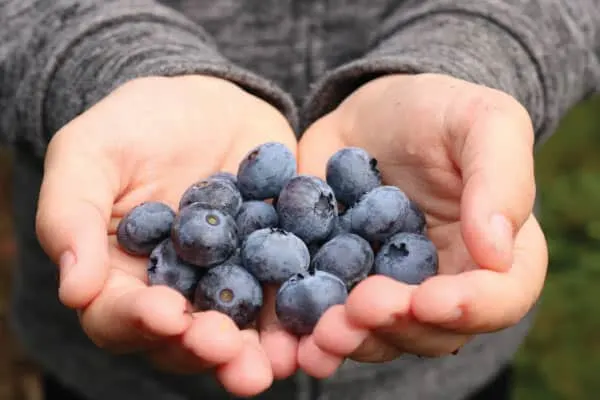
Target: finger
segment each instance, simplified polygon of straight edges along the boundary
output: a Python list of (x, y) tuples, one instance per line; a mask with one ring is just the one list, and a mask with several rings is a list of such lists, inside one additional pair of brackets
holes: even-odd
[(310, 335), (302, 338), (299, 345), (298, 360), (299, 366), (309, 375), (318, 379), (323, 379), (332, 375), (342, 363), (344, 361), (344, 357), (323, 351), (314, 341), (314, 337)]
[(410, 311), (411, 297), (414, 287), (395, 281), (390, 278), (383, 276), (371, 276), (356, 286), (350, 294), (346, 302), (346, 311), (347, 317), (350, 323), (355, 326), (370, 329), (376, 329), (393, 325), (397, 318), (405, 315)]
[[(450, 354), (461, 347), (470, 340), (470, 336), (424, 324), (417, 321), (409, 315), (404, 316), (404, 317), (397, 319), (393, 326), (380, 329), (376, 331), (376, 336), (394, 348), (401, 352), (430, 357), (436, 357)], [(382, 351), (380, 352), (382, 361), (391, 356)]]
[[(346, 304), (346, 321), (338, 314), (335, 322), (333, 313), (329, 315), (329, 321), (323, 317), (323, 328), (327, 327), (346, 334), (344, 338), (341, 334), (335, 336), (340, 338), (338, 344), (331, 343), (320, 330), (315, 332), (316, 342), (325, 349), (330, 350), (352, 351), (351, 357), (357, 361), (368, 362), (384, 362), (395, 358), (404, 353), (432, 356), (450, 353), (463, 344), (468, 338), (464, 335), (424, 326), (411, 318), (411, 306), (412, 296), (418, 287), (404, 284), (383, 276), (373, 276), (362, 282), (352, 291)], [(367, 335), (355, 327), (366, 327), (377, 335)], [(361, 335), (363, 340), (359, 342)]]
[(192, 324), (182, 335), (166, 339), (164, 345), (149, 352), (148, 357), (155, 365), (167, 372), (188, 374), (202, 372), (215, 366), (227, 363), (231, 361), (240, 354), (243, 348), (243, 342), (241, 333), (231, 319), (220, 313), (210, 311), (194, 314)]
[(102, 348), (118, 352), (131, 352), (155, 346), (159, 339), (180, 335), (192, 324), (192, 318), (188, 310), (187, 300), (177, 292), (167, 287), (159, 286), (147, 287), (140, 281), (118, 270), (113, 270), (104, 289), (90, 305), (82, 309), (80, 313), (80, 321), (85, 332), (95, 344)]
[(411, 310), (414, 316), (420, 321), (441, 326), (461, 333), (472, 334), (497, 331), (518, 323), (535, 304), (543, 287), (548, 263), (547, 249), (543, 234), (535, 218), (531, 216), (517, 235), (514, 261), (510, 270), (506, 272), (498, 272), (480, 269), (453, 275), (441, 275), (431, 278), (423, 283), (416, 289), (412, 299)]
[(184, 333), (182, 339), (182, 345), (197, 357), (212, 365), (220, 365), (231, 361), (241, 353), (244, 343), (242, 334), (233, 321), (225, 315), (214, 311), (208, 311), (194, 314), (192, 324)]
[(281, 325), (275, 313), (275, 307), (276, 287), (264, 287), (264, 302), (259, 319), (260, 339), (262, 345), (265, 353), (270, 361), (275, 379), (283, 379), (289, 377), (295, 372), (297, 367), (298, 339), (293, 335), (287, 332)]
[(67, 307), (78, 308), (87, 305), (102, 289), (108, 274), (108, 256), (107, 227), (115, 194), (114, 181), (104, 166), (105, 162), (94, 154), (86, 153), (85, 148), (66, 135), (55, 137), (48, 149), (43, 180), (40, 191), (36, 221), (36, 232), (41, 245), (51, 259), (60, 266), (60, 299)]
[(336, 151), (346, 146), (341, 133), (334, 119), (329, 117), (320, 120), (313, 124), (304, 134), (298, 145), (298, 157), (299, 173), (320, 177), (324, 179), (326, 175), (326, 166), (329, 159)]
[(232, 394), (239, 397), (251, 397), (257, 395), (270, 387), (273, 381), (273, 376), (269, 360), (262, 348), (260, 344), (258, 335), (255, 331), (249, 330), (243, 331), (244, 347), (238, 356), (228, 363), (217, 368), (216, 373), (217, 377), (226, 390)]
[(449, 109), (447, 119), (450, 123), (449, 145), (461, 170), (464, 186), (461, 203), (461, 213), (462, 231), (466, 245), (476, 263), (482, 267), (499, 271), (506, 271), (511, 266), (514, 236), (532, 211), (535, 194), (533, 151), (534, 134), (530, 119), (526, 111), (515, 101), (506, 96), (490, 91), (483, 97), (468, 98), (458, 102)]
[(316, 378), (326, 378), (335, 372), (347, 356), (352, 355), (370, 333), (367, 329), (358, 327), (352, 324), (347, 317), (344, 305), (336, 305), (327, 310), (319, 321), (312, 334), (302, 339), (298, 351), (299, 366), (308, 374)]
[(148, 351), (147, 357), (150, 362), (160, 369), (165, 372), (177, 374), (194, 374), (203, 372), (213, 367), (213, 365), (197, 357), (194, 353), (184, 348), (176, 341), (169, 342), (156, 349)]
[[(341, 356), (347, 356), (353, 353), (369, 335), (369, 330), (355, 325), (350, 321), (346, 313), (346, 307), (343, 305), (337, 305), (330, 308), (321, 318), (315, 328), (312, 335), (312, 340), (322, 351)], [(335, 331), (335, 335), (331, 334)]]
[(391, 344), (374, 334), (369, 334), (361, 344), (350, 356), (351, 359), (358, 362), (369, 363), (382, 363), (391, 361), (399, 357), (403, 354), (399, 348)]

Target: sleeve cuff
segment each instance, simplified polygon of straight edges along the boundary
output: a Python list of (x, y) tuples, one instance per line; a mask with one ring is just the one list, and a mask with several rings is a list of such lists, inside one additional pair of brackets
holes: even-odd
[(514, 97), (524, 105), (531, 114), (538, 135), (546, 130), (544, 101), (545, 95), (539, 71), (524, 47), (500, 26), (486, 19), (452, 13), (431, 15), (415, 21), (382, 42), (362, 58), (351, 62), (328, 73), (316, 84), (303, 108), (303, 127), (332, 111), (348, 96), (362, 85), (375, 78), (391, 74), (409, 74), (432, 73), (444, 74), (504, 91)]
[(151, 76), (174, 76), (194, 74), (210, 75), (228, 80), (270, 103), (284, 114), (293, 126), (297, 127), (297, 113), (292, 99), (272, 82), (233, 64), (220, 55), (205, 33), (195, 24), (176, 13), (163, 7), (152, 6), (149, 10), (114, 8), (98, 17), (79, 20), (74, 27), (64, 26), (62, 39), (57, 46), (43, 46), (34, 61), (42, 64), (29, 70), (38, 72), (36, 77), (23, 80), (31, 84), (20, 89), (30, 94), (19, 112), (28, 114), (29, 118), (20, 118), (20, 122), (33, 124), (23, 128), (28, 132), (37, 152), (42, 155), (48, 142), (56, 131), (125, 82), (137, 78)]

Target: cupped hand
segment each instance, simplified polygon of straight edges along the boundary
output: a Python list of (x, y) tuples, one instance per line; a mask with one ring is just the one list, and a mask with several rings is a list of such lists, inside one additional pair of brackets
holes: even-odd
[(217, 171), (237, 172), (238, 163), (251, 148), (268, 141), (284, 142), (295, 154), (297, 143), (288, 122), (276, 109), (233, 84), (221, 79), (201, 76), (187, 76), (172, 78), (141, 78), (125, 84), (60, 130), (52, 139), (47, 150), (36, 224), (40, 243), (48, 254), (60, 267), (60, 300), (67, 306), (78, 310), (83, 329), (96, 345), (114, 352), (144, 352), (152, 362), (169, 371), (192, 373), (211, 370), (229, 392), (244, 396), (259, 393), (270, 386), (273, 378), (290, 375), (296, 368), (297, 340), (281, 330), (274, 315), (272, 293), (267, 293), (263, 314), (260, 319), (260, 333), (254, 330), (240, 331), (229, 318), (216, 312), (191, 313), (189, 304), (182, 295), (166, 287), (147, 286), (146, 269), (147, 259), (129, 256), (117, 247), (115, 233), (120, 217), (143, 201), (162, 201), (176, 209), (181, 195), (189, 185)]
[(398, 186), (424, 210), (427, 222), (427, 233), (439, 250), (439, 274), (414, 287), (380, 276), (369, 277), (352, 291), (346, 305), (333, 307), (322, 317), (312, 335), (302, 339), (299, 350), (299, 364), (311, 375), (321, 377), (329, 376), (346, 357), (365, 362), (385, 362), (405, 353), (436, 357), (454, 352), (476, 334), (496, 331), (514, 325), (529, 311), (538, 298), (544, 282), (547, 264), (547, 251), (544, 236), (532, 212), (535, 194), (533, 155), (534, 133), (528, 113), (516, 100), (502, 92), (442, 75), (425, 74), (421, 75), (394, 75), (376, 79), (358, 89), (335, 110), (318, 121), (307, 130), (299, 145), (299, 172), (324, 176), (327, 159), (341, 147), (352, 146), (363, 147), (378, 160), (384, 183)]

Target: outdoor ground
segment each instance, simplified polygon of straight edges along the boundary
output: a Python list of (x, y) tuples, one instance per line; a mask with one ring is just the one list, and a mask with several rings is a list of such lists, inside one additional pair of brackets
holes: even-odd
[[(518, 374), (514, 400), (592, 400), (598, 398), (600, 383), (597, 376), (600, 368), (600, 298), (597, 294), (600, 281), (600, 156), (600, 97), (577, 108), (565, 119), (559, 131), (537, 156), (538, 192), (542, 201), (541, 221), (549, 242), (551, 263), (549, 276), (542, 298), (541, 306), (536, 325), (517, 358)], [(11, 236), (10, 211), (10, 164), (8, 155), (0, 151), (0, 400), (40, 400), (35, 368), (26, 361), (6, 327), (6, 309), (14, 244)]]

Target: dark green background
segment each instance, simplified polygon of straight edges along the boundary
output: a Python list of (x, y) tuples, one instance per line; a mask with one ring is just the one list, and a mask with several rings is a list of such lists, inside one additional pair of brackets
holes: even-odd
[(600, 399), (600, 291), (600, 194), (600, 97), (596, 97), (576, 107), (564, 118), (558, 131), (536, 154), (536, 173), (541, 204), (540, 220), (548, 241), (550, 254), (549, 274), (542, 296), (535, 326), (519, 354), (517, 361), (517, 386), (515, 400), (563, 400)]

